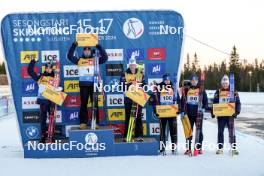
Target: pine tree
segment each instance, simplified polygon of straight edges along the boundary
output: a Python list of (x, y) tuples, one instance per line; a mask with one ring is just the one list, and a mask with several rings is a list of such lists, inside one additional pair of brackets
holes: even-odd
[(240, 87), (241, 87), (240, 82), (241, 77), (240, 76), (239, 72), (240, 68), (239, 59), (239, 53), (238, 55), (237, 50), (235, 46), (234, 46), (231, 53), (230, 57), (229, 68), (229, 73), (233, 73), (235, 77), (235, 83), (236, 89), (240, 91), (241, 90)]

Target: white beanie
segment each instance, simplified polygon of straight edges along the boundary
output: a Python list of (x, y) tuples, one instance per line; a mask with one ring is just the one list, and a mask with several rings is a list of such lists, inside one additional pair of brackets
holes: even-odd
[(229, 86), (229, 78), (226, 74), (222, 77), (221, 81), (221, 85), (224, 85), (222, 84), (227, 83)]
[(129, 65), (133, 65), (131, 64), (136, 65), (137, 65), (136, 60), (135, 58), (130, 58), (129, 61)]

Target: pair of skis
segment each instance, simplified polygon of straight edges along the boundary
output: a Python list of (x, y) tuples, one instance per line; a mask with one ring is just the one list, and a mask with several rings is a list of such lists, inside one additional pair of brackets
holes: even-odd
[[(236, 145), (235, 132), (234, 121), (234, 117), (230, 117), (232, 118), (229, 118), (229, 127), (230, 125), (229, 134), (230, 132), (229, 138), (229, 142), (231, 146), (231, 154), (232, 156), (236, 155), (235, 152), (238, 152), (233, 148), (237, 147), (232, 145)], [(235, 93), (235, 80), (234, 75), (232, 72), (230, 75), (230, 92), (229, 97), (230, 95), (230, 101), (231, 103), (236, 101), (235, 98), (234, 91)]]
[(199, 149), (200, 151), (202, 150), (202, 146), (200, 138), (201, 136), (200, 137), (202, 130), (203, 114), (202, 107), (203, 109), (203, 95), (204, 89), (205, 75), (203, 71), (201, 74), (200, 81), (199, 98), (198, 106), (198, 110), (197, 114), (196, 123), (195, 141), (194, 154), (192, 155), (197, 156), (199, 153)]
[(133, 102), (132, 104), (131, 111), (130, 115), (129, 122), (128, 130), (126, 138), (126, 142), (132, 142), (133, 136), (135, 132), (135, 123), (136, 119), (138, 116), (138, 107), (139, 105), (137, 103)]
[[(47, 141), (48, 143), (52, 143), (53, 141), (53, 137), (55, 129), (56, 118), (57, 112), (57, 105), (54, 103), (52, 103), (51, 108), (50, 106), (51, 110), (49, 116), (48, 132), (47, 137)], [(59, 60), (56, 60), (56, 68), (53, 82), (50, 84), (56, 88), (58, 88), (60, 84), (60, 64)]]
[[(91, 129), (94, 130), (96, 129), (96, 123), (97, 123), (96, 121), (98, 114), (99, 116), (98, 111), (98, 100), (99, 92), (95, 89), (93, 95), (92, 110), (92, 116), (91, 125)], [(100, 79), (99, 62), (99, 52), (96, 48), (95, 53), (95, 62), (94, 79), (94, 88), (95, 88), (97, 83), (97, 86), (100, 82), (99, 79)]]

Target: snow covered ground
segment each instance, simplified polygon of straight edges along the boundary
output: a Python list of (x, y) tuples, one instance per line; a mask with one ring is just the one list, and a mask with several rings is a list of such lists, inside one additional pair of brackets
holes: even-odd
[[(205, 148), (205, 152), (204, 155), (196, 157), (188, 157), (183, 155), (183, 150), (181, 149), (178, 155), (156, 156), (110, 157), (78, 159), (24, 159), (22, 149), (20, 145), (20, 140), (16, 125), (16, 120), (13, 114), (9, 116), (11, 117), (0, 120), (0, 176), (21, 175), (36, 175), (40, 176), (65, 175), (113, 175), (117, 176), (122, 175), (151, 175), (151, 176), (155, 175), (159, 176), (164, 175), (185, 175), (183, 176), (193, 175), (197, 176), (204, 175), (221, 175), (258, 176), (264, 176), (264, 170), (263, 166), (264, 160), (264, 140), (257, 137), (244, 134), (240, 132), (236, 132), (240, 155), (232, 158), (226, 150), (223, 156), (217, 156), (214, 149)], [(204, 126), (205, 141), (214, 143), (216, 142), (217, 126), (211, 122), (205, 121)], [(179, 123), (179, 140), (182, 144), (184, 142), (181, 124)], [(227, 132), (225, 135), (225, 141), (227, 141)]]
[[(165, 175), (182, 175), (186, 176), (190, 175), (195, 176), (219, 175), (260, 176), (264, 176), (264, 170), (263, 166), (264, 160), (264, 140), (238, 131), (236, 133), (240, 155), (235, 157), (231, 157), (226, 149), (224, 156), (217, 156), (214, 149), (206, 147), (204, 155), (196, 157), (188, 157), (183, 155), (183, 149), (179, 149), (179, 154), (175, 156), (171, 155), (164, 156), (147, 156), (119, 157), (89, 158), (83, 159), (24, 159), (19, 134), (17, 130), (17, 123), (14, 113), (0, 120), (0, 176), (27, 175), (49, 176), (56, 175), (103, 175), (113, 175), (117, 176), (122, 175), (152, 175), (156, 175), (160, 176)], [(264, 93), (240, 93), (242, 105), (242, 112), (240, 116), (245, 118), (252, 119), (256, 119), (264, 120)], [(217, 127), (215, 123), (216, 119), (211, 119), (204, 122), (204, 142), (216, 144)], [(179, 121), (179, 143), (184, 144), (183, 132), (181, 124)], [(5, 94), (9, 89), (0, 87), (0, 94), (2, 90)], [(225, 141), (228, 141), (227, 129), (225, 132)]]

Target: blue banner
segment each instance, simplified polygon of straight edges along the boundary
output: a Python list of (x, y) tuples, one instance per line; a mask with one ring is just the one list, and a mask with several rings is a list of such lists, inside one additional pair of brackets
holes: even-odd
[[(33, 111), (35, 112), (39, 110), (39, 106), (36, 102), (36, 93), (39, 86), (27, 75), (27, 66), (32, 58), (38, 58), (35, 71), (41, 73), (45, 64), (51, 60), (59, 58), (61, 66), (61, 86), (71, 98), (68, 98), (67, 106), (61, 106), (62, 125), (65, 129), (74, 124), (78, 124), (79, 89), (78, 84), (78, 72), (75, 67), (67, 58), (67, 53), (70, 47), (75, 40), (76, 33), (97, 33), (99, 36), (99, 42), (106, 50), (109, 57), (108, 61), (99, 67), (104, 83), (108, 83), (112, 85), (118, 85), (121, 73), (127, 69), (128, 59), (134, 57), (138, 63), (143, 64), (145, 75), (145, 80), (149, 85), (154, 80), (160, 80), (163, 73), (177, 74), (179, 69), (180, 60), (183, 37), (183, 31), (184, 25), (182, 16), (178, 13), (174, 11), (110, 11), (108, 12), (93, 12), (49, 13), (30, 13), (12, 14), (8, 15), (2, 20), (1, 27), (1, 32), (5, 56), (7, 62), (9, 75), (11, 79), (11, 83), (14, 102), (23, 142), (25, 144), (28, 140), (40, 138), (40, 124), (32, 125), (32, 121), (36, 122), (37, 114), (28, 113)], [(146, 120), (144, 126), (147, 136), (158, 136), (158, 119), (153, 115), (152, 108), (147, 104), (145, 108), (146, 112), (145, 116)], [(100, 120), (106, 125), (109, 125), (108, 106), (106, 99), (103, 103), (104, 118)], [(79, 46), (76, 52), (76, 56), (81, 56), (83, 48)], [(118, 105), (113, 106), (120, 112), (124, 109), (123, 105)], [(110, 124), (123, 124), (123, 120), (118, 121), (115, 121)], [(31, 116), (23, 120), (23, 114)]]

